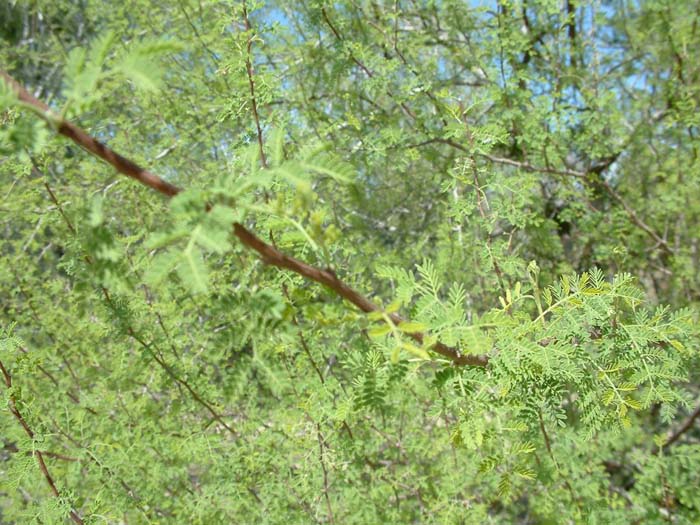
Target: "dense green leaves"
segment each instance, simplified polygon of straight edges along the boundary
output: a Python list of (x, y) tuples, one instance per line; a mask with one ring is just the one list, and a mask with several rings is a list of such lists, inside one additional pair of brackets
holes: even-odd
[[(0, 420), (0, 523), (392, 523), (698, 523), (698, 431), (700, 176), (697, 108), (700, 103), (699, 16), (693, 2), (544, 0), (479, 2), (439, 1), (162, 2), (42, 1), (0, 4), (0, 64), (31, 93), (50, 105), (51, 113), (21, 101), (0, 82), (0, 361), (3, 367)], [(64, 116), (127, 158), (185, 189), (168, 202), (56, 134)], [(272, 247), (361, 293), (381, 308), (365, 315), (325, 288), (243, 246), (233, 224), (243, 224)], [(455, 366), (449, 354), (485, 357), (486, 366)]]

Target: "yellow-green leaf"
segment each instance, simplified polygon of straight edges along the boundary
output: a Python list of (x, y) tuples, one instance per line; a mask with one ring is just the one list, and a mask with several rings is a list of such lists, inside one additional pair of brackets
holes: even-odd
[(401, 347), (416, 356), (422, 359), (430, 359), (429, 355), (424, 349), (405, 341), (401, 341)]
[(392, 327), (387, 324), (384, 324), (379, 326), (374, 327), (368, 330), (368, 335), (373, 338), (381, 337), (391, 332)]
[(408, 322), (404, 322), (398, 325), (399, 330), (404, 333), (414, 333), (426, 331), (427, 327), (424, 323), (410, 321)]

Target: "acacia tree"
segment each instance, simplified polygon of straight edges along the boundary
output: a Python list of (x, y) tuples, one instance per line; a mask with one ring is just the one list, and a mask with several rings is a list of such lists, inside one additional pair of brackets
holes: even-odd
[(0, 523), (407, 523), (696, 523), (699, 519), (698, 344), (700, 176), (698, 159), (699, 13), (691, 2), (650, 1), (343, 2), (153, 2), (134, 0), (115, 5), (98, 2), (7, 2), (0, 7), (0, 64), (2, 229), (0, 370), (4, 380), (0, 466)]

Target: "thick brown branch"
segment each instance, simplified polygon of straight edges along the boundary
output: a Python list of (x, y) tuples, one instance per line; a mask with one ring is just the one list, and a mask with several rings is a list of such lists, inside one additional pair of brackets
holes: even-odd
[[(324, 285), (366, 313), (376, 311), (380, 308), (367, 298), (342, 281), (331, 270), (322, 270), (305, 263), (283, 253), (271, 245), (264, 242), (240, 224), (234, 223), (234, 233), (242, 243), (256, 251), (267, 264), (290, 270), (309, 279)], [(450, 359), (456, 364), (465, 365), (485, 366), (489, 360), (486, 356), (470, 355), (462, 355), (455, 349), (438, 342), (434, 345), (433, 350)], [(409, 335), (419, 343), (423, 342), (424, 336), (420, 333), (414, 333)], [(392, 321), (398, 325), (403, 321), (399, 316), (392, 315)]]
[[(265, 263), (294, 272), (308, 279), (324, 285), (366, 313), (380, 310), (377, 305), (337, 277), (333, 271), (319, 269), (285, 254), (262, 240), (240, 223), (233, 223), (233, 233), (243, 244), (257, 252)], [(131, 177), (143, 184), (169, 197), (176, 195), (182, 190), (141, 167), (110, 149), (70, 122), (58, 119), (58, 131), (95, 156), (103, 160), (115, 168), (118, 172)], [(457, 365), (487, 366), (489, 358), (485, 355), (464, 355), (454, 348), (438, 342), (431, 347), (437, 353), (449, 359)], [(24, 88), (5, 72), (0, 69), (0, 74), (18, 95), (20, 100), (46, 113), (56, 123), (56, 117), (50, 114), (48, 106), (31, 95)], [(421, 344), (424, 339), (424, 334), (414, 332), (409, 336)], [(394, 323), (399, 324), (404, 320), (394, 314), (390, 317)]]
[(46, 119), (53, 123), (57, 123), (57, 132), (69, 138), (78, 145), (90, 153), (112, 165), (118, 172), (133, 178), (169, 197), (176, 195), (180, 190), (175, 186), (139, 166), (132, 161), (118, 154), (70, 122), (57, 117), (46, 104), (36, 98), (4, 71), (0, 70), (0, 75), (15, 92), (20, 100), (41, 111), (46, 115)]

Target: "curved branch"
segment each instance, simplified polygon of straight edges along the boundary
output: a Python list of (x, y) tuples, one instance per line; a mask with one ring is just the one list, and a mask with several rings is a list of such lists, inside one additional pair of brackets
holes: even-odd
[[(47, 119), (54, 123), (58, 132), (67, 137), (87, 151), (114, 167), (119, 173), (129, 176), (144, 185), (168, 197), (174, 196), (184, 190), (171, 184), (114, 151), (75, 125), (54, 115), (47, 105), (33, 96), (22, 86), (4, 71), (0, 70), (0, 75), (17, 94), (20, 100), (36, 109), (41, 110)], [(243, 245), (257, 252), (265, 263), (279, 268), (286, 269), (325, 286), (366, 313), (381, 310), (376, 304), (341, 280), (330, 269), (319, 269), (284, 253), (262, 240), (240, 223), (236, 222), (233, 226), (233, 232)], [(452, 361), (455, 365), (486, 366), (490, 358), (485, 355), (463, 354), (457, 349), (437, 341), (430, 349)], [(410, 337), (421, 344), (425, 337), (423, 333), (410, 333)], [(393, 313), (390, 318), (396, 324), (406, 321)]]

